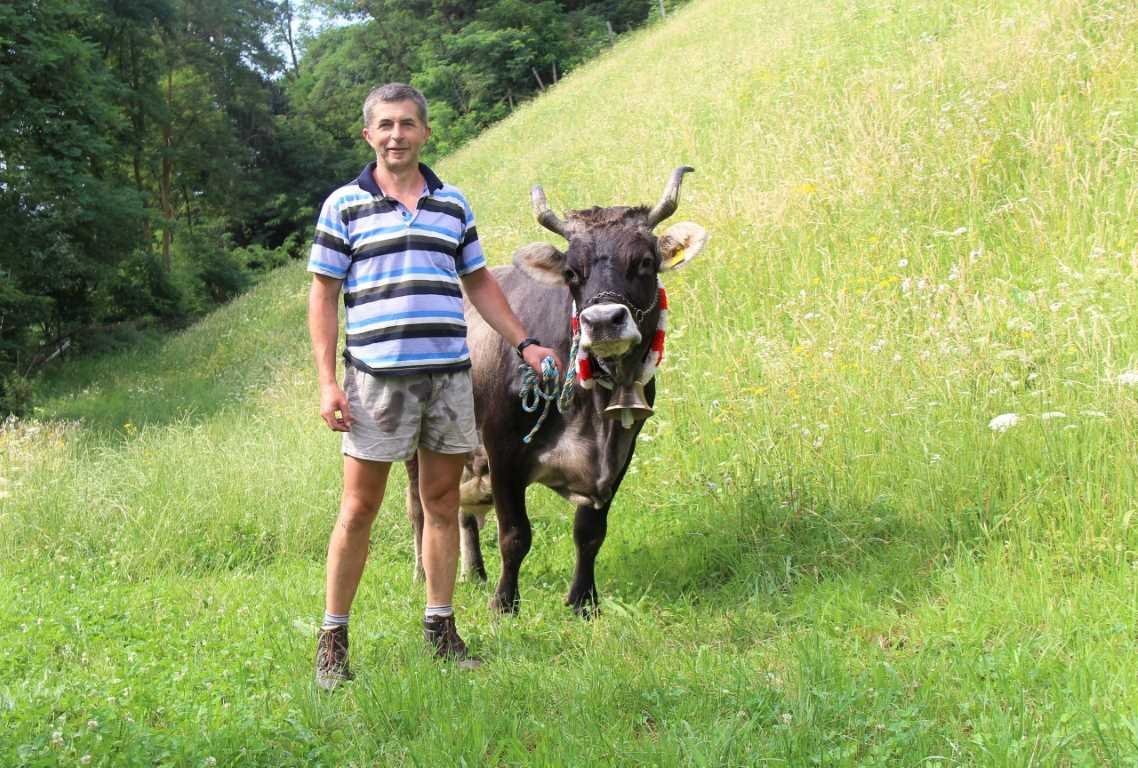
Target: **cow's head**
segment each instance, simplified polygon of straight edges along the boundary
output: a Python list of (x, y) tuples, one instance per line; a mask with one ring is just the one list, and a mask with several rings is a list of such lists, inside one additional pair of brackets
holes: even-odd
[(675, 170), (660, 202), (654, 208), (621, 206), (570, 211), (564, 221), (549, 208), (541, 186), (533, 187), (533, 207), (539, 223), (569, 241), (564, 253), (547, 244), (535, 244), (519, 249), (514, 263), (534, 279), (547, 284), (568, 286), (579, 312), (582, 349), (621, 371), (621, 378), (635, 375), (637, 366), (622, 365), (623, 359), (642, 352), (651, 339), (659, 316), (657, 274), (683, 266), (698, 254), (708, 238), (704, 228), (691, 222), (677, 223), (658, 236), (652, 231), (676, 210), (683, 175), (695, 169), (684, 166)]

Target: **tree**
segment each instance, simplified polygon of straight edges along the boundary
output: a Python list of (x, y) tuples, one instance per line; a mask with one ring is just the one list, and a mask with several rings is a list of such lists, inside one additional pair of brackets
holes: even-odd
[(115, 104), (120, 85), (105, 67), (99, 47), (82, 32), (96, 9), (86, 2), (58, 0), (51, 2), (21, 2), (0, 7), (0, 145), (0, 239), (11, 246), (0, 251), (0, 269), (6, 284), (0, 299), (0, 372), (13, 369), (33, 329), (43, 338), (54, 338), (98, 316), (100, 292), (114, 272), (118, 260), (141, 243), (145, 213), (140, 195), (125, 176), (128, 123)]

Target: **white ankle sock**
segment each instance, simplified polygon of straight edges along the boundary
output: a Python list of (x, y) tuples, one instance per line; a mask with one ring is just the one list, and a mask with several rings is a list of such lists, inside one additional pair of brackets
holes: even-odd
[(452, 616), (454, 613), (453, 604), (446, 604), (442, 605), (426, 605), (425, 618)]
[(348, 626), (350, 613), (341, 614), (333, 614), (325, 611), (321, 629), (329, 629), (341, 626)]

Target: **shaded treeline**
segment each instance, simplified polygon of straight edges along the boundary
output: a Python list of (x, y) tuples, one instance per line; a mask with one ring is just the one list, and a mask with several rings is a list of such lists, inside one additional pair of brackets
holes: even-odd
[(262, 272), (301, 255), (317, 204), (332, 187), (355, 174), (368, 155), (359, 137), (361, 103), (369, 88), (386, 81), (412, 81), (431, 100), (434, 133), (427, 160), (448, 153), (610, 43), (613, 37), (658, 14), (659, 0), (315, 0), (18, 0), (0, 7), (0, 254), (0, 414), (29, 407), (37, 373), (52, 358), (109, 343), (129, 343), (144, 326), (177, 326), (244, 290)]

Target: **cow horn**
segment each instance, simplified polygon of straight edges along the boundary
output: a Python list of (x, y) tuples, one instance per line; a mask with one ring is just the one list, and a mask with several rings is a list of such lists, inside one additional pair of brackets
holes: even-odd
[(660, 201), (649, 213), (647, 219), (647, 225), (650, 230), (674, 213), (678, 204), (679, 193), (684, 174), (695, 171), (691, 166), (681, 166), (674, 170), (664, 194)]
[(570, 239), (568, 225), (550, 209), (544, 191), (540, 185), (534, 185), (531, 195), (534, 213), (538, 221), (542, 226), (568, 240)]

